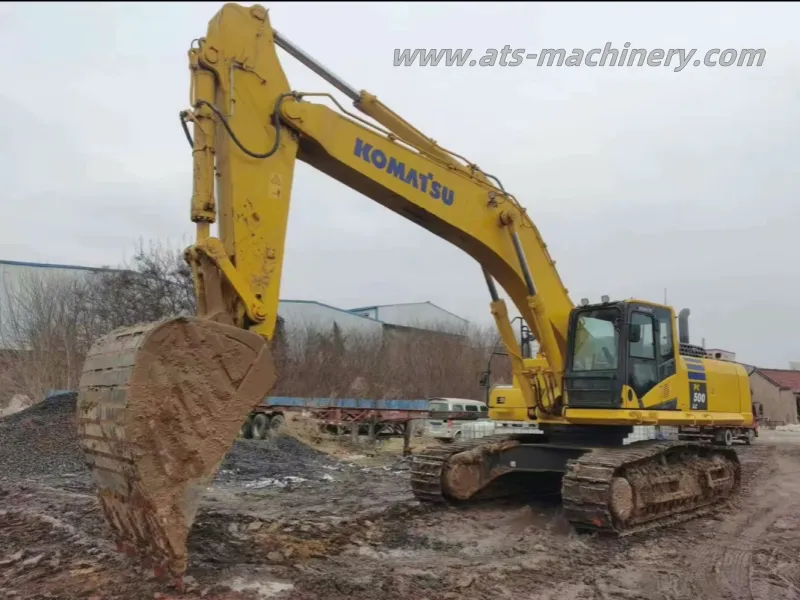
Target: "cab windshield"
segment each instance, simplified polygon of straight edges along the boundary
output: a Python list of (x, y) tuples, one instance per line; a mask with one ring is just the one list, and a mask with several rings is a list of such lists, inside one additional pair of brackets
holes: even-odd
[(613, 370), (618, 368), (619, 350), (619, 333), (614, 324), (620, 313), (616, 308), (591, 309), (580, 313), (576, 322), (577, 327), (575, 332), (572, 367), (573, 371)]

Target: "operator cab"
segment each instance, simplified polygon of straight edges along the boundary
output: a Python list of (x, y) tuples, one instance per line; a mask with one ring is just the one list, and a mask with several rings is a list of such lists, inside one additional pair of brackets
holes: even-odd
[(674, 318), (673, 310), (666, 306), (631, 300), (579, 306), (571, 311), (569, 326), (568, 352), (564, 379), (567, 407), (623, 409), (622, 386), (629, 385), (639, 399), (666, 378), (676, 372), (676, 357), (673, 326)]

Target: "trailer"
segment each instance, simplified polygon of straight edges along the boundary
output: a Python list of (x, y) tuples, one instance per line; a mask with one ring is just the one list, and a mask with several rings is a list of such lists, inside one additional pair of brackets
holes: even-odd
[(355, 440), (360, 435), (367, 435), (372, 440), (393, 437), (402, 437), (404, 441), (403, 454), (407, 455), (410, 451), (410, 441), (412, 433), (411, 423), (415, 420), (428, 418), (429, 399), (406, 400), (392, 399), (373, 400), (369, 399), (269, 397), (252, 409), (250, 414), (242, 427), (241, 436), (248, 439), (264, 439), (273, 431), (277, 431), (284, 425), (287, 412), (301, 412), (316, 420), (322, 430), (340, 435), (348, 431)]

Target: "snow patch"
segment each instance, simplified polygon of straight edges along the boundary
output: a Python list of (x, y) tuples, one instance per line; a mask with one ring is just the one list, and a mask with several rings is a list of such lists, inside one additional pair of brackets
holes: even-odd
[(800, 433), (800, 424), (788, 424), (786, 425), (780, 425), (775, 427), (775, 430), (780, 431), (785, 431), (789, 432)]

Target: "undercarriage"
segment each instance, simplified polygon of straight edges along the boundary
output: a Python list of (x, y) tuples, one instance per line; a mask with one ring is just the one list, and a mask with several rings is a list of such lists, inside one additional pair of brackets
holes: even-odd
[(614, 443), (613, 436), (592, 442), (585, 433), (598, 430), (585, 427), (583, 435), (570, 436), (566, 430), (549, 435), (510, 435), (492, 436), (447, 446), (428, 448), (414, 458), (411, 475), (412, 492), (423, 503), (456, 505), (489, 499), (513, 497), (532, 497), (555, 476), (560, 476), (560, 495), (565, 517), (577, 530), (589, 530), (620, 536), (674, 524), (704, 514), (739, 491), (741, 479), (738, 455), (731, 449), (690, 442), (639, 441), (624, 445)]

